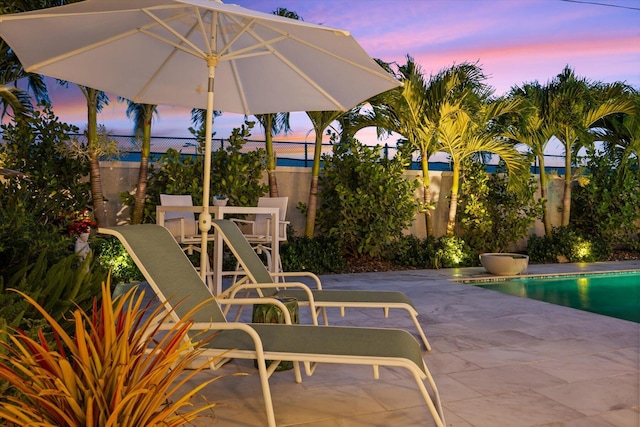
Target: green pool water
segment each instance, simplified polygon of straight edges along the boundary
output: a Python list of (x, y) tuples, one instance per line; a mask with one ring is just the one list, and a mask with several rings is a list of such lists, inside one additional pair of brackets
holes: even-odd
[(489, 289), (517, 296), (529, 298), (592, 312), (640, 323), (640, 271), (633, 272), (596, 274), (569, 276), (561, 276), (524, 278), (485, 282), (476, 285)]

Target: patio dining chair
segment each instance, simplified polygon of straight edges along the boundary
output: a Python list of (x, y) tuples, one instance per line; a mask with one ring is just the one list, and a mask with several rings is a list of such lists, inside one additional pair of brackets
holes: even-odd
[[(194, 322), (190, 332), (199, 333), (197, 337), (207, 344), (203, 356), (248, 359), (256, 360), (259, 373), (268, 426), (275, 427), (276, 421), (269, 384), (269, 379), (280, 361), (293, 361), (295, 381), (300, 383), (302, 379), (299, 363), (303, 364), (306, 375), (312, 375), (319, 363), (334, 363), (372, 366), (375, 379), (379, 377), (379, 366), (406, 368), (411, 374), (437, 426), (442, 427), (446, 425), (439, 395), (434, 381), (423, 359), (419, 344), (408, 332), (397, 329), (386, 329), (285, 324), (264, 324), (227, 322), (220, 304), (251, 304), (256, 301), (265, 302), (263, 298), (219, 301), (213, 297), (175, 240), (165, 228), (151, 224), (142, 224), (98, 229), (100, 233), (116, 236), (122, 243), (173, 320), (184, 318), (194, 306), (202, 307), (188, 318)], [(168, 298), (181, 302), (173, 306)], [(429, 384), (433, 398), (425, 385), (425, 379)], [(216, 369), (220, 365), (211, 362), (211, 368)], [(268, 367), (266, 360), (274, 360)]]
[(246, 239), (252, 246), (257, 253), (264, 253), (266, 257), (268, 267), (271, 272), (271, 263), (275, 262), (277, 266), (277, 271), (282, 271), (282, 264), (279, 256), (276, 260), (272, 260), (272, 245), (281, 243), (287, 240), (287, 227), (289, 223), (286, 219), (286, 214), (288, 203), (288, 197), (260, 197), (257, 203), (257, 207), (274, 208), (279, 208), (278, 233), (275, 240), (272, 235), (272, 217), (268, 214), (255, 214), (253, 219), (230, 219), (240, 225)]

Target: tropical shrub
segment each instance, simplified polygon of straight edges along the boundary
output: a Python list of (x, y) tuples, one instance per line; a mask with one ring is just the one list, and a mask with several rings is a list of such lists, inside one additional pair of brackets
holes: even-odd
[(434, 237), (429, 237), (422, 239), (412, 235), (403, 235), (389, 243), (384, 250), (383, 258), (391, 262), (395, 265), (403, 267), (420, 268), (432, 268), (436, 266), (436, 241)]
[[(204, 341), (196, 342), (193, 349), (185, 339), (190, 329), (190, 321), (175, 322), (169, 330), (161, 334), (153, 318), (161, 314), (162, 306), (153, 310), (142, 305), (143, 293), (134, 298), (135, 289), (112, 302), (110, 285), (106, 283), (102, 287), (102, 304), (95, 302), (90, 312), (77, 308), (69, 321), (75, 326), (73, 336), (40, 305), (26, 294), (18, 293), (33, 306), (56, 334), (56, 342), (51, 346), (41, 334), (35, 339), (18, 329), (5, 330), (4, 354), (0, 355), (0, 379), (6, 381), (17, 393), (13, 395), (4, 395), (0, 401), (0, 419), (16, 425), (91, 426), (180, 426), (197, 418), (199, 414), (214, 407), (215, 403), (183, 410), (197, 393), (217, 378), (204, 381), (182, 395), (172, 399), (180, 387), (209, 365), (205, 364), (185, 374), (189, 366), (200, 354)], [(168, 322), (168, 313), (160, 323)]]
[(461, 189), (462, 211), (460, 218), (462, 226), (462, 238), (476, 253), (493, 252), (507, 252), (516, 242), (528, 236), (536, 219), (542, 216), (542, 201), (535, 199), (536, 185), (534, 178), (530, 177), (527, 185), (522, 185), (518, 192), (509, 190), (507, 177), (498, 170), (490, 175), (486, 173), (485, 166), (477, 162), (467, 162), (464, 166)]
[(0, 276), (0, 316), (10, 328), (18, 328), (29, 334), (33, 334), (35, 330), (41, 326), (38, 321), (40, 317), (34, 307), (17, 294), (7, 291), (7, 289), (16, 289), (30, 297), (47, 310), (51, 317), (59, 321), (76, 308), (89, 309), (93, 300), (100, 292), (101, 283), (107, 278), (106, 270), (101, 270), (90, 253), (83, 261), (74, 255), (69, 255), (55, 263), (50, 262), (52, 257), (47, 251), (42, 251), (35, 263), (28, 263), (26, 258), (22, 266), (10, 277), (5, 279)]
[(316, 274), (335, 273), (340, 272), (345, 266), (345, 261), (341, 254), (341, 249), (339, 243), (334, 239), (321, 236), (314, 237), (313, 239), (305, 236), (292, 236), (290, 235), (287, 242), (281, 245), (280, 254), (284, 271), (308, 271)]
[(42, 111), (37, 111), (30, 117), (22, 119), (19, 124), (7, 123), (2, 125), (3, 142), (0, 146), (0, 167), (17, 170), (24, 173), (26, 177), (12, 177), (0, 183), (0, 257), (3, 261), (0, 265), (0, 275), (6, 279), (22, 265), (35, 262), (41, 252), (47, 251), (50, 263), (54, 263), (72, 252), (73, 239), (66, 233), (69, 217), (84, 210), (90, 202), (89, 183), (82, 179), (88, 174), (88, 162), (73, 158), (68, 154), (69, 134), (79, 131), (75, 127), (58, 121), (49, 106), (44, 106)]
[(527, 250), (532, 263), (578, 262), (591, 262), (607, 260), (610, 254), (610, 243), (597, 238), (591, 238), (580, 233), (568, 227), (557, 227), (552, 230), (552, 237), (532, 235), (528, 241)]
[(401, 154), (392, 159), (387, 159), (381, 156), (381, 146), (368, 147), (353, 139), (345, 139), (334, 144), (332, 156), (323, 155), (324, 172), (319, 181), (320, 190), (319, 194), (320, 206), (317, 217), (317, 229), (321, 234), (339, 241), (344, 252), (349, 256), (367, 256), (378, 257), (382, 255), (385, 245), (402, 234), (403, 230), (411, 224), (417, 207), (413, 193), (417, 184), (404, 178), (403, 174), (410, 161), (408, 156)]
[(436, 248), (434, 267), (437, 268), (450, 268), (470, 266), (476, 266), (479, 262), (476, 255), (472, 249), (466, 244), (464, 240), (454, 236), (443, 236), (438, 240)]
[(133, 260), (122, 244), (117, 238), (110, 236), (101, 236), (93, 239), (92, 243), (97, 261), (104, 270), (110, 271), (111, 281), (116, 284), (121, 283), (130, 283), (136, 281), (143, 281), (144, 277), (135, 264)]
[[(246, 122), (246, 124), (233, 130), (228, 142), (224, 147), (212, 152), (211, 161), (211, 181), (210, 192), (211, 196), (224, 195), (229, 198), (228, 204), (236, 206), (255, 206), (259, 197), (265, 195), (269, 187), (261, 182), (263, 173), (266, 168), (266, 155), (264, 149), (248, 151), (243, 148), (249, 138), (254, 122)], [(160, 194), (191, 194), (194, 205), (202, 205), (202, 181), (204, 166), (202, 155), (194, 156), (183, 155), (174, 149), (169, 149), (166, 153), (158, 157), (150, 167), (147, 194), (147, 202), (145, 206), (144, 222), (155, 223), (155, 207), (160, 204)], [(197, 135), (200, 145), (199, 152), (202, 153), (204, 148), (204, 133), (190, 130)], [(126, 192), (120, 195), (131, 206), (134, 198)]]
[[(636, 167), (629, 165), (625, 167), (613, 156), (593, 150), (589, 152), (586, 168), (589, 173), (581, 186), (577, 186), (572, 193), (574, 207), (571, 211), (571, 223), (575, 229), (592, 238), (609, 242), (623, 248), (633, 247), (638, 238), (640, 215), (640, 175)], [(628, 158), (621, 160), (631, 163), (632, 159)]]

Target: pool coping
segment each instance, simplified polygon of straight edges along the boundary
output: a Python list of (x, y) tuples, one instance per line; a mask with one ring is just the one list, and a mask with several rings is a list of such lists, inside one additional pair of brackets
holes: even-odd
[(640, 273), (640, 269), (625, 269), (621, 270), (588, 271), (573, 272), (551, 273), (544, 273), (524, 274), (504, 276), (495, 276), (495, 275), (483, 277), (459, 278), (448, 279), (454, 282), (469, 284), (472, 284), (476, 282), (491, 282), (511, 280), (516, 279), (539, 278), (548, 278), (555, 277), (576, 276), (593, 275), (608, 274), (620, 274), (637, 272)]

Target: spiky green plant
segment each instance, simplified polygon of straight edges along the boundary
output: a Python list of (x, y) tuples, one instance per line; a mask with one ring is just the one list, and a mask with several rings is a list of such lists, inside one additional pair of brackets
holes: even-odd
[[(22, 426), (113, 426), (124, 427), (155, 426), (177, 426), (193, 420), (217, 404), (208, 402), (197, 409), (189, 401), (218, 377), (202, 382), (185, 394), (179, 392), (180, 387), (209, 365), (203, 364), (187, 373), (185, 371), (201, 354), (206, 339), (194, 342), (186, 339), (191, 326), (191, 321), (175, 322), (166, 333), (159, 333), (160, 325), (169, 321), (168, 314), (162, 315), (162, 307), (152, 309), (143, 303), (144, 293), (135, 294), (133, 289), (120, 298), (112, 299), (108, 281), (102, 285), (102, 304), (95, 300), (90, 314), (78, 308), (73, 312), (74, 336), (67, 334), (60, 324), (29, 296), (16, 290), (38, 310), (54, 331), (55, 344), (50, 346), (41, 330), (37, 339), (33, 339), (20, 330), (6, 330), (6, 354), (0, 356), (0, 379), (8, 382), (17, 392), (0, 400), (0, 420)], [(162, 316), (159, 324), (153, 320)]]

